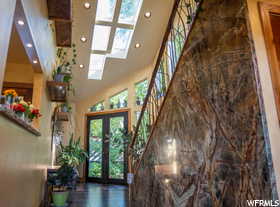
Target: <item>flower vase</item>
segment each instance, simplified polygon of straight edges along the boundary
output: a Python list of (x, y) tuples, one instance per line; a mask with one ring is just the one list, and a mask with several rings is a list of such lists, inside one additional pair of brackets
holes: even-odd
[(29, 124), (33, 123), (32, 122), (32, 121), (29, 117), (25, 115), (25, 122)]
[(14, 97), (11, 95), (7, 95), (6, 98), (6, 104), (11, 105), (12, 105), (14, 101)]
[(21, 119), (25, 121), (25, 117), (24, 119), (25, 115), (23, 112), (16, 112), (16, 115)]

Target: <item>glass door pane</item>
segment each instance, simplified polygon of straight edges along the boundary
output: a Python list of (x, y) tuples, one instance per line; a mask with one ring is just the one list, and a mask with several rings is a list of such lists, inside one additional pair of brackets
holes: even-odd
[(102, 157), (103, 137), (103, 119), (95, 119), (90, 121), (89, 129), (90, 127), (89, 136), (89, 162), (88, 173), (88, 177), (99, 178), (103, 177), (102, 176)]
[(123, 136), (124, 124), (124, 118), (123, 116), (119, 116), (117, 117), (112, 117), (109, 119), (110, 131), (110, 135), (109, 158), (109, 178), (112, 179), (124, 179), (124, 151), (125, 149)]

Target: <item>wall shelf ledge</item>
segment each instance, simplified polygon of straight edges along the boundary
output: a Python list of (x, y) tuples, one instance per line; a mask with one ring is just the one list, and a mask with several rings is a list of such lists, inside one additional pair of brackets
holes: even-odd
[(1, 115), (10, 120), (10, 121), (15, 123), (26, 130), (33, 134), (37, 136), (41, 136), (41, 134), (38, 129), (37, 129), (30, 124), (18, 117), (13, 111), (9, 109), (4, 107), (0, 107), (0, 115)]

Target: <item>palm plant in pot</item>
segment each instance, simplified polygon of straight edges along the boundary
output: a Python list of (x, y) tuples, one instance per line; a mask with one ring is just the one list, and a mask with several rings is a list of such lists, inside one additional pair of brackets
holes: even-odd
[(53, 186), (53, 190), (52, 194), (53, 202), (56, 207), (62, 207), (66, 205), (67, 200), (69, 196), (69, 192), (68, 189), (75, 187), (76, 181), (79, 175), (78, 172), (77, 167), (85, 161), (88, 157), (87, 152), (81, 148), (80, 143), (80, 138), (75, 141), (72, 134), (70, 139), (68, 145), (64, 146), (61, 142), (59, 149), (57, 159), (57, 163), (61, 166), (54, 175), (49, 178), (48, 182)]

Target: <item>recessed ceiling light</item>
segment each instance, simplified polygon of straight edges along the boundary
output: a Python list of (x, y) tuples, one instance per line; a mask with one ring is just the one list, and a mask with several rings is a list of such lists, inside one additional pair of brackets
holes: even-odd
[(29, 43), (25, 45), (29, 48), (32, 48), (33, 46), (33, 45)]
[(84, 42), (83, 43), (87, 41), (87, 38), (83, 36), (83, 38), (82, 36), (80, 40), (82, 41), (80, 42)]
[(82, 64), (79, 65), (80, 68), (84, 68), (84, 65)]
[(33, 63), (36, 64), (39, 62), (37, 60), (33, 60)]
[(91, 8), (91, 4), (89, 2), (85, 2), (84, 5), (85, 8), (87, 9)]
[(151, 16), (151, 12), (147, 12), (143, 15), (147, 18), (150, 18)]
[(140, 48), (141, 46), (141, 44), (140, 43), (136, 43), (135, 46), (135, 48)]
[(25, 24), (23, 20), (18, 20), (18, 22), (17, 23), (22, 26)]

